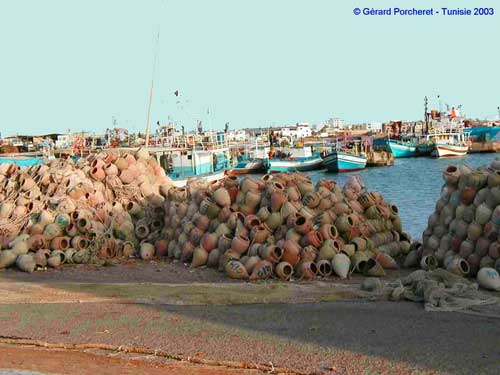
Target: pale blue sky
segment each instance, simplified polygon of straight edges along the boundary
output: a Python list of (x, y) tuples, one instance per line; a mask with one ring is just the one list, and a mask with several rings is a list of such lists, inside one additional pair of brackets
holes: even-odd
[[(318, 123), (333, 115), (349, 121), (379, 121), (422, 118), (423, 97), (427, 95), (435, 102), (437, 93), (449, 104), (463, 104), (466, 113), (473, 116), (495, 116), (500, 100), (499, 49), (500, 17), (379, 17), (353, 16), (352, 9), (357, 6), (471, 6), (495, 6), (500, 14), (500, 0), (355, 0), (104, 0), (71, 1), (67, 0), (0, 0), (0, 129), (3, 134), (56, 132), (90, 130), (100, 131), (110, 126), (115, 115), (119, 125), (136, 131), (145, 129), (156, 30), (159, 23), (161, 30), (152, 119), (164, 121), (171, 115), (192, 130), (195, 116), (208, 122), (206, 111), (209, 107), (212, 127), (221, 129), (227, 120), (234, 127), (248, 127), (304, 121)], [(178, 89), (181, 93), (180, 103), (176, 103), (173, 92)]]

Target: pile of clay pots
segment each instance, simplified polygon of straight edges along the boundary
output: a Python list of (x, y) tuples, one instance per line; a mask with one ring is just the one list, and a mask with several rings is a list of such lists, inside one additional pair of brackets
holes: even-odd
[(435, 211), (429, 216), (427, 228), (424, 232), (422, 245), (416, 244), (404, 262), (406, 266), (413, 266), (419, 264), (424, 269), (431, 269), (440, 266), (458, 275), (476, 277), (480, 285), (494, 289), (500, 290), (500, 279), (498, 275), (500, 268), (500, 244), (499, 240), (500, 212), (500, 159), (496, 159), (487, 167), (481, 167), (475, 170), (466, 166), (448, 166), (443, 174), (445, 183), (442, 188), (440, 197), (436, 204)]
[(66, 263), (93, 263), (107, 259), (128, 257), (140, 252), (148, 259), (155, 250), (155, 246), (165, 246), (160, 240), (164, 224), (163, 219), (165, 198), (173, 184), (154, 158), (143, 148), (132, 154), (103, 152), (78, 160), (76, 164), (70, 159), (55, 159), (44, 165), (21, 168), (13, 164), (0, 164), (0, 268), (15, 266), (21, 270), (28, 272), (47, 267), (57, 267)]
[(360, 178), (351, 177), (342, 189), (334, 180), (321, 180), (315, 186), (306, 175), (298, 173), (280, 173), (259, 178), (228, 176), (224, 179), (210, 184), (192, 184), (186, 190), (172, 188), (165, 204), (164, 233), (167, 245), (167, 257), (190, 263), (192, 267), (208, 266), (224, 271), (231, 278), (256, 280), (276, 277), (283, 280), (298, 279), (310, 280), (318, 276), (326, 277), (334, 274), (345, 279), (352, 271), (372, 276), (383, 276), (386, 269), (399, 267), (395, 258), (410, 251), (410, 238), (403, 230), (397, 207), (388, 203), (378, 192), (368, 192)]

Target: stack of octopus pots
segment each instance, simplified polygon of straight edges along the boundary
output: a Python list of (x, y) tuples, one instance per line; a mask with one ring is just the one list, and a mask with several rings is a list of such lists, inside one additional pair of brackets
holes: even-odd
[(475, 170), (467, 166), (450, 166), (444, 171), (443, 176), (445, 183), (442, 188), (440, 197), (436, 204), (435, 210), (428, 219), (428, 225), (423, 234), (423, 246), (415, 246), (408, 255), (404, 264), (409, 267), (416, 266), (419, 262), (422, 269), (431, 269), (440, 266), (457, 275), (476, 277), (480, 285), (490, 289), (500, 290), (500, 279), (498, 274), (500, 267), (500, 159), (496, 159), (487, 167), (481, 167)]
[(384, 276), (385, 269), (398, 268), (397, 257), (410, 252), (410, 237), (403, 231), (397, 208), (389, 203), (377, 192), (368, 192), (360, 178), (351, 177), (342, 189), (334, 180), (321, 180), (315, 186), (306, 175), (297, 173), (266, 175), (260, 178), (230, 176), (212, 183), (196, 179), (184, 187), (175, 187), (155, 159), (144, 148), (134, 153), (102, 153), (79, 159), (75, 164), (70, 160), (55, 160), (46, 165), (22, 168), (7, 164), (0, 164), (0, 268), (15, 266), (26, 272), (75, 263), (98, 263), (104, 260), (137, 257), (148, 260), (158, 257), (174, 258), (195, 267), (208, 266), (224, 271), (230, 278), (255, 280), (276, 277), (283, 280), (298, 279), (310, 280), (318, 276), (326, 277), (334, 274), (345, 279), (352, 271), (372, 276)]

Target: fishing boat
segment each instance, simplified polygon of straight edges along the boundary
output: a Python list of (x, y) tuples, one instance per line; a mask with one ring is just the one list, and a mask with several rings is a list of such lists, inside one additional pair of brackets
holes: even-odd
[(238, 161), (236, 165), (233, 168), (226, 170), (226, 175), (237, 175), (248, 174), (265, 173), (266, 169), (266, 164), (264, 159), (255, 158), (255, 159), (248, 160), (250, 159)]
[(292, 149), (280, 153), (276, 152), (268, 161), (268, 173), (289, 172), (303, 172), (321, 169), (323, 165), (323, 159), (319, 153), (312, 153), (310, 146), (298, 149)]
[(429, 134), (427, 137), (434, 143), (434, 149), (431, 154), (431, 156), (436, 157), (457, 157), (464, 156), (467, 154), (469, 147), (469, 135), (461, 131), (455, 132), (445, 132)]
[(388, 144), (390, 150), (395, 158), (400, 158), (413, 157), (417, 156), (417, 144), (414, 142), (408, 140), (408, 141), (389, 139)]
[(11, 164), (17, 164), (15, 165), (26, 167), (33, 166), (41, 164), (43, 164), (47, 161), (44, 158), (36, 157), (12, 156), (8, 157), (0, 156), (0, 164), (4, 163)]
[(339, 173), (361, 170), (366, 168), (367, 161), (367, 157), (361, 150), (360, 141), (354, 141), (352, 148), (341, 147), (341, 145), (337, 143), (329, 154), (324, 157), (323, 162), (324, 167), (330, 172)]

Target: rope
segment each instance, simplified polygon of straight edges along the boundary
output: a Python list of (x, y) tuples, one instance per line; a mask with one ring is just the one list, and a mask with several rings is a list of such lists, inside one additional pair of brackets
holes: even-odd
[(267, 364), (258, 364), (234, 361), (218, 360), (205, 359), (168, 353), (168, 352), (157, 349), (151, 349), (143, 347), (120, 345), (121, 346), (99, 343), (81, 343), (77, 344), (51, 343), (39, 340), (28, 338), (24, 338), (0, 335), (0, 343), (14, 345), (26, 345), (46, 348), (51, 349), (80, 350), (96, 349), (116, 352), (142, 354), (165, 358), (173, 360), (181, 361), (212, 366), (225, 367), (237, 369), (252, 369), (274, 374), (279, 373), (285, 374), (308, 375), (315, 375), (320, 372), (308, 372), (300, 370), (276, 367), (271, 363)]

